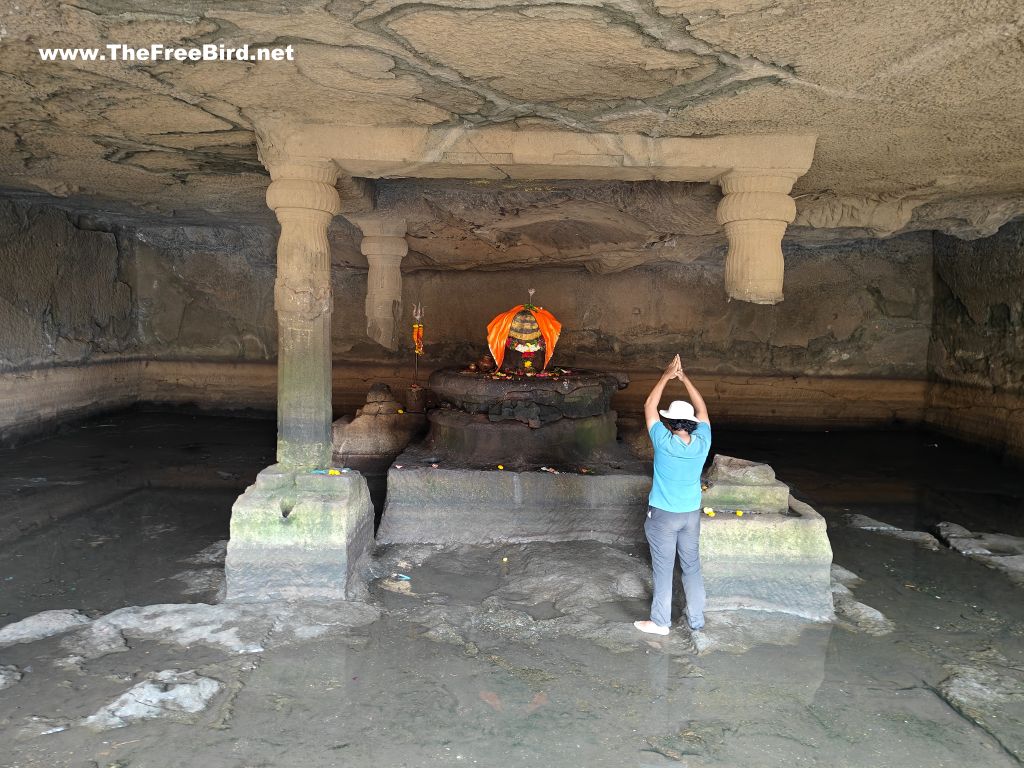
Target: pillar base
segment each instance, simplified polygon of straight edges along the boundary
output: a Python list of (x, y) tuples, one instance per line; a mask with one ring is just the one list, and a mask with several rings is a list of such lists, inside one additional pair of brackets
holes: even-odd
[(225, 568), (228, 601), (313, 600), (328, 601), (345, 600), (359, 581), (360, 562), (372, 547), (374, 516), (367, 485), (361, 474), (351, 470), (339, 475), (315, 474), (272, 465), (259, 473), (255, 482), (236, 501), (233, 507)]

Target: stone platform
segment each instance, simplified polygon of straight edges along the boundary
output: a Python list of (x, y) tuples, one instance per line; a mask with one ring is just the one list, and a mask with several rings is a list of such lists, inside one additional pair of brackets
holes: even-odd
[(374, 513), (365, 479), (357, 472), (351, 470), (335, 475), (285, 471), (274, 465), (263, 470), (233, 505), (225, 566), (228, 601), (291, 600), (345, 600), (354, 585), (360, 561), (373, 545)]
[[(651, 481), (649, 465), (636, 460), (589, 468), (594, 473), (484, 470), (445, 465), (421, 445), (405, 451), (389, 470), (387, 502), (377, 537), (378, 543), (497, 544), (549, 541), (589, 540), (632, 546), (645, 540), (643, 530)], [(702, 516), (701, 557), (708, 596), (707, 611), (746, 609), (784, 612), (819, 622), (832, 619), (830, 576), (832, 556), (824, 519), (810, 506), (790, 497), (787, 486), (777, 481), (770, 467), (718, 456), (711, 470), (716, 480), (705, 496), (706, 506), (718, 510), (714, 516)]]
[(592, 540), (610, 543), (630, 543), (636, 540), (639, 522), (645, 514), (651, 481), (640, 462), (626, 460), (618, 466), (594, 467), (594, 474), (564, 473), (554, 474), (536, 469), (532, 471), (481, 470), (440, 463), (436, 469), (430, 465), (438, 458), (419, 445), (401, 454), (389, 471), (387, 501), (376, 540), (381, 543), (496, 544), (514, 542)]

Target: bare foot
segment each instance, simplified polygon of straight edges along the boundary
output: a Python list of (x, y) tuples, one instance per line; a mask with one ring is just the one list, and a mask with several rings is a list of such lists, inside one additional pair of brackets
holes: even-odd
[(658, 635), (669, 635), (669, 627), (662, 627), (649, 620), (644, 621), (636, 621), (633, 623), (635, 628), (642, 632)]

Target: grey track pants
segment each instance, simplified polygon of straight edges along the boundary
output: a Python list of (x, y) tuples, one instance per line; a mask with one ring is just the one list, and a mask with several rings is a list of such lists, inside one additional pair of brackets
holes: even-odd
[(704, 625), (704, 607), (706, 597), (699, 556), (700, 512), (673, 513), (654, 507), (649, 507), (644, 529), (651, 550), (654, 588), (650, 620), (659, 626), (668, 627), (671, 622), (672, 583), (675, 560), (677, 553), (681, 563), (683, 587), (686, 599), (686, 614), (691, 628), (698, 629)]

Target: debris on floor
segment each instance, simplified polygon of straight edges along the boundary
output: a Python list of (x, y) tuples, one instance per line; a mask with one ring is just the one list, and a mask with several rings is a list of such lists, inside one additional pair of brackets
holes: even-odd
[(22, 672), (16, 665), (0, 665), (0, 691), (17, 684), (22, 678)]
[(98, 730), (104, 730), (124, 727), (136, 721), (163, 717), (188, 722), (189, 716), (203, 711), (222, 688), (221, 682), (197, 674), (193, 671), (181, 671), (170, 669), (154, 673), (149, 679), (136, 685), (113, 701), (82, 721), (81, 725)]
[(849, 514), (847, 518), (847, 523), (850, 527), (857, 528), (861, 530), (877, 532), (889, 536), (913, 542), (927, 549), (939, 551), (941, 546), (938, 540), (929, 533), (921, 531), (909, 531), (881, 522), (860, 514)]
[(943, 521), (936, 526), (940, 538), (952, 549), (989, 567), (1006, 573), (1012, 582), (1024, 586), (1024, 537), (1011, 536), (1006, 534), (973, 532), (960, 525)]

